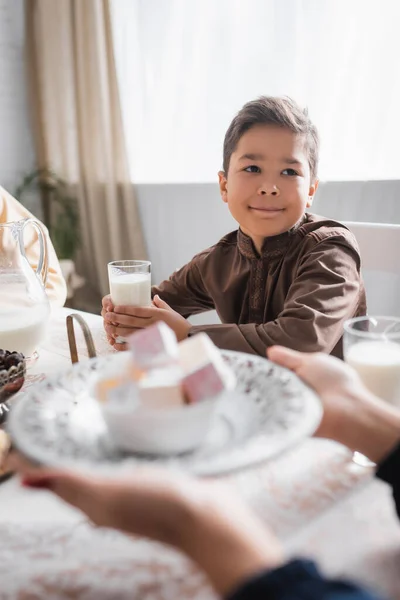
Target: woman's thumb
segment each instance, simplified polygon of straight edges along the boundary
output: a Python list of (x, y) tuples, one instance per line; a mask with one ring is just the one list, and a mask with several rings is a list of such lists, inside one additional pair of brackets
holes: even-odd
[(267, 353), (267, 357), (273, 362), (294, 371), (302, 366), (304, 362), (304, 354), (291, 349), (279, 346), (276, 346), (268, 348)]

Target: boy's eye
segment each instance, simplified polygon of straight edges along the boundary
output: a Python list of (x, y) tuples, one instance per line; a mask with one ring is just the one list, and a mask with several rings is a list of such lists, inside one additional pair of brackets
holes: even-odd
[(250, 165), (243, 170), (250, 173), (260, 173), (261, 171), (259, 167), (255, 165)]
[(282, 171), (282, 174), (285, 175), (293, 177), (298, 175), (298, 173), (293, 169), (289, 168)]

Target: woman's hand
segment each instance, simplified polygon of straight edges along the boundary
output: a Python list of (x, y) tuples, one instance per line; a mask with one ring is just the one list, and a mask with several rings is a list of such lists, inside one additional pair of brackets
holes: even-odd
[(173, 546), (186, 554), (206, 572), (217, 591), (222, 595), (230, 593), (243, 582), (262, 570), (272, 569), (282, 564), (283, 560), (281, 545), (274, 535), (255, 518), (244, 504), (238, 500), (230, 490), (218, 483), (197, 480), (166, 470), (151, 468), (134, 469), (131, 474), (113, 480), (98, 476), (77, 474), (69, 471), (35, 468), (14, 452), (10, 460), (10, 466), (21, 474), (24, 486), (48, 490), (86, 514), (96, 525), (114, 528), (130, 534), (143, 536)]
[(382, 460), (400, 441), (400, 410), (375, 396), (367, 390), (355, 370), (339, 359), (320, 353), (308, 354), (277, 346), (268, 349), (267, 355), (270, 360), (293, 371), (318, 394), (323, 404), (324, 414), (316, 435), (338, 441), (353, 450), (358, 450), (375, 462)]

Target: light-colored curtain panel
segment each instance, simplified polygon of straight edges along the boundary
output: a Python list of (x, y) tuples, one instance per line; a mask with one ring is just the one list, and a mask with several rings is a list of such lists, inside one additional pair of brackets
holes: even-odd
[(69, 182), (78, 195), (81, 220), (82, 250), (84, 274), (90, 284), (103, 294), (108, 291), (107, 264), (110, 260), (147, 258), (134, 190), (129, 175), (114, 59), (109, 4), (107, 0), (25, 0), (28, 74), (36, 147), (39, 166), (53, 169)]

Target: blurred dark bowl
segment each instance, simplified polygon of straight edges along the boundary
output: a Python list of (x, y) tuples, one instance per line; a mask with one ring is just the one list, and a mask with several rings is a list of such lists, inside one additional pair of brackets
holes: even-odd
[(0, 365), (0, 425), (5, 421), (9, 408), (9, 402), (13, 395), (15, 395), (22, 387), (24, 383), (26, 371), (26, 362), (25, 358), (16, 364), (12, 365), (7, 369)]

